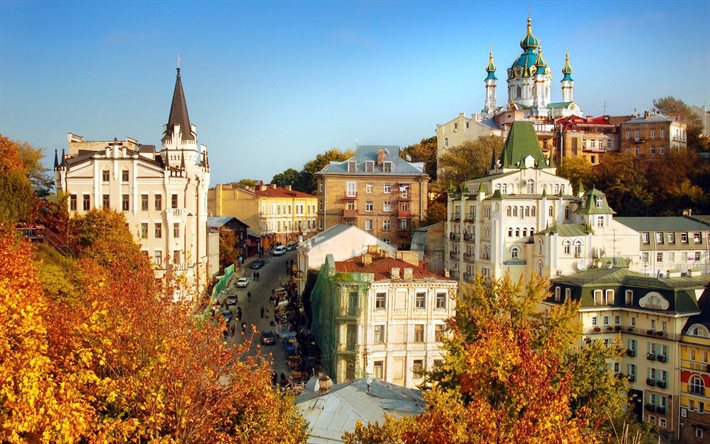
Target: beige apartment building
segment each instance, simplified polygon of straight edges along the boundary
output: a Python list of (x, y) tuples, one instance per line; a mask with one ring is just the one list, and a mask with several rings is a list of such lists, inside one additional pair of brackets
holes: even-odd
[(318, 181), (318, 229), (327, 229), (337, 224), (354, 225), (399, 248), (408, 248), (411, 240), (411, 229), (419, 225), (426, 215), (429, 176), (425, 173), (423, 163), (414, 163), (406, 161), (399, 156), (399, 146), (358, 146), (356, 156), (341, 162), (332, 162), (317, 173)]
[(94, 209), (115, 210), (124, 214), (130, 230), (144, 253), (151, 258), (157, 278), (182, 276), (186, 279), (172, 279), (173, 283), (186, 282), (174, 292), (177, 299), (198, 296), (208, 282), (207, 219), (206, 197), (210, 178), (210, 170), (206, 146), (197, 143), (197, 128), (190, 123), (179, 67), (169, 117), (162, 140), (162, 150), (157, 151), (154, 145), (144, 145), (133, 139), (106, 141), (87, 141), (82, 137), (69, 132), (68, 139), (69, 152), (55, 160), (54, 177), (56, 189), (67, 194), (70, 215), (79, 215)]
[(316, 196), (291, 189), (291, 187), (279, 187), (273, 184), (265, 185), (260, 183), (256, 186), (243, 188), (228, 184), (224, 185), (220, 184), (208, 191), (208, 209), (210, 214), (236, 217), (249, 225), (250, 229), (260, 236), (262, 240), (262, 248), (268, 249), (272, 245), (280, 243), (285, 244), (292, 241), (298, 241), (315, 233), (317, 217), (316, 210), (318, 200)]
[(636, 117), (622, 123), (620, 131), (620, 153), (629, 153), (635, 155), (653, 156), (666, 154), (672, 150), (683, 150), (687, 148), (686, 124), (677, 119), (658, 113), (646, 112), (641, 116)]

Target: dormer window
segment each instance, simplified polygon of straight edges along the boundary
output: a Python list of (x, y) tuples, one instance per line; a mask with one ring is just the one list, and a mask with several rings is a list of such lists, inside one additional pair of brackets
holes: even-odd
[(595, 203), (596, 207), (601, 209), (603, 206), (603, 200), (601, 197), (595, 196)]
[(374, 170), (374, 162), (372, 161), (366, 161), (365, 164), (365, 172), (370, 173), (372, 173)]
[(391, 173), (392, 171), (392, 162), (386, 161), (388, 162), (383, 162), (383, 172), (387, 173)]
[(357, 162), (355, 161), (349, 161), (348, 164), (348, 171), (349, 173), (353, 173), (356, 172), (357, 166)]

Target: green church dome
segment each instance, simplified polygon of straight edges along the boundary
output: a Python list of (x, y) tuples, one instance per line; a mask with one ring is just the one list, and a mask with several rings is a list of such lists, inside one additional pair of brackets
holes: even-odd
[(539, 42), (537, 38), (532, 34), (532, 24), (531, 26), (532, 18), (528, 17), (527, 29), (527, 33), (525, 37), (520, 41), (520, 45), (522, 49), (526, 50), (530, 49), (531, 51), (539, 46)]
[(493, 60), (493, 56), (492, 49), (489, 54), (489, 64), (486, 69), (487, 75), (486, 80), (490, 79), (494, 80), (498, 79), (495, 76), (496, 67)]
[(566, 61), (564, 66), (562, 70), (563, 75), (562, 81), (571, 81), (573, 80), (571, 76), (571, 75), (573, 71), (571, 66), (569, 62), (569, 54), (567, 51), (566, 56)]

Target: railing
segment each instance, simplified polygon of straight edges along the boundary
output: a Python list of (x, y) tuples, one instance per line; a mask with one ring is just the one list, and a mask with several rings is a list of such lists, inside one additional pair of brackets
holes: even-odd
[(454, 241), (459, 241), (461, 236), (460, 233), (455, 233), (451, 232), (453, 233), (449, 233), (449, 240)]
[(398, 218), (402, 219), (403, 218), (411, 218), (411, 211), (407, 210), (398, 210)]
[(410, 193), (399, 193), (398, 198), (399, 201), (409, 201), (411, 200), (411, 196)]
[(465, 217), (465, 221), (468, 222), (474, 222), (475, 220), (475, 214), (473, 213), (468, 213)]
[(656, 406), (656, 410), (655, 411), (660, 414), (666, 414), (666, 407), (664, 406)]
[(656, 386), (660, 388), (666, 388), (666, 381), (660, 380), (658, 381), (656, 381)]
[(636, 351), (632, 349), (628, 349), (627, 348), (626, 353), (629, 357), (635, 357), (636, 355)]
[(657, 407), (653, 404), (646, 404), (645, 407), (645, 409), (651, 412), (655, 412), (656, 408)]
[(459, 258), (459, 252), (457, 251), (451, 251), (450, 254), (450, 258), (458, 260)]
[(475, 255), (472, 253), (464, 253), (463, 256), (464, 261), (469, 262), (474, 262), (475, 259)]
[(651, 361), (655, 361), (656, 359), (656, 355), (652, 353), (648, 353), (646, 357), (647, 357), (647, 359)]
[(473, 234), (464, 234), (463, 239), (464, 237), (464, 241), (469, 242), (475, 242), (475, 235)]
[(454, 214), (452, 217), (452, 221), (456, 222), (460, 222), (461, 220), (461, 215), (459, 214)]
[(58, 251), (64, 256), (74, 255), (75, 251), (69, 246), (65, 238), (64, 238), (52, 230), (42, 225), (36, 225), (32, 226), (20, 227), (15, 228), (25, 237), (33, 241), (36, 240), (45, 241)]
[(357, 198), (357, 192), (350, 192), (346, 191), (343, 198), (346, 200), (356, 200)]
[(187, 208), (168, 208), (164, 210), (167, 216), (172, 217), (180, 217), (187, 216), (188, 213)]
[(698, 362), (687, 360), (681, 360), (681, 368), (690, 369), (698, 371), (706, 372), (710, 373), (710, 364), (702, 362)]

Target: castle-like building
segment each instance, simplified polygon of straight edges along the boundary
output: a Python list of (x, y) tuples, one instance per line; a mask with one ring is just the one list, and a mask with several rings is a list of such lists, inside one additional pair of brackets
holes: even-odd
[(175, 286), (175, 298), (186, 298), (199, 294), (208, 282), (207, 221), (207, 194), (210, 178), (210, 171), (207, 148), (197, 143), (197, 127), (190, 122), (179, 67), (167, 124), (163, 127), (162, 150), (157, 151), (154, 145), (144, 145), (133, 139), (106, 141), (87, 141), (81, 136), (68, 133), (69, 154), (62, 153), (61, 160), (55, 154), (54, 177), (56, 189), (67, 194), (70, 215), (79, 215), (96, 208), (119, 211), (125, 215), (128, 226), (142, 250), (153, 262), (157, 279), (168, 278)]

